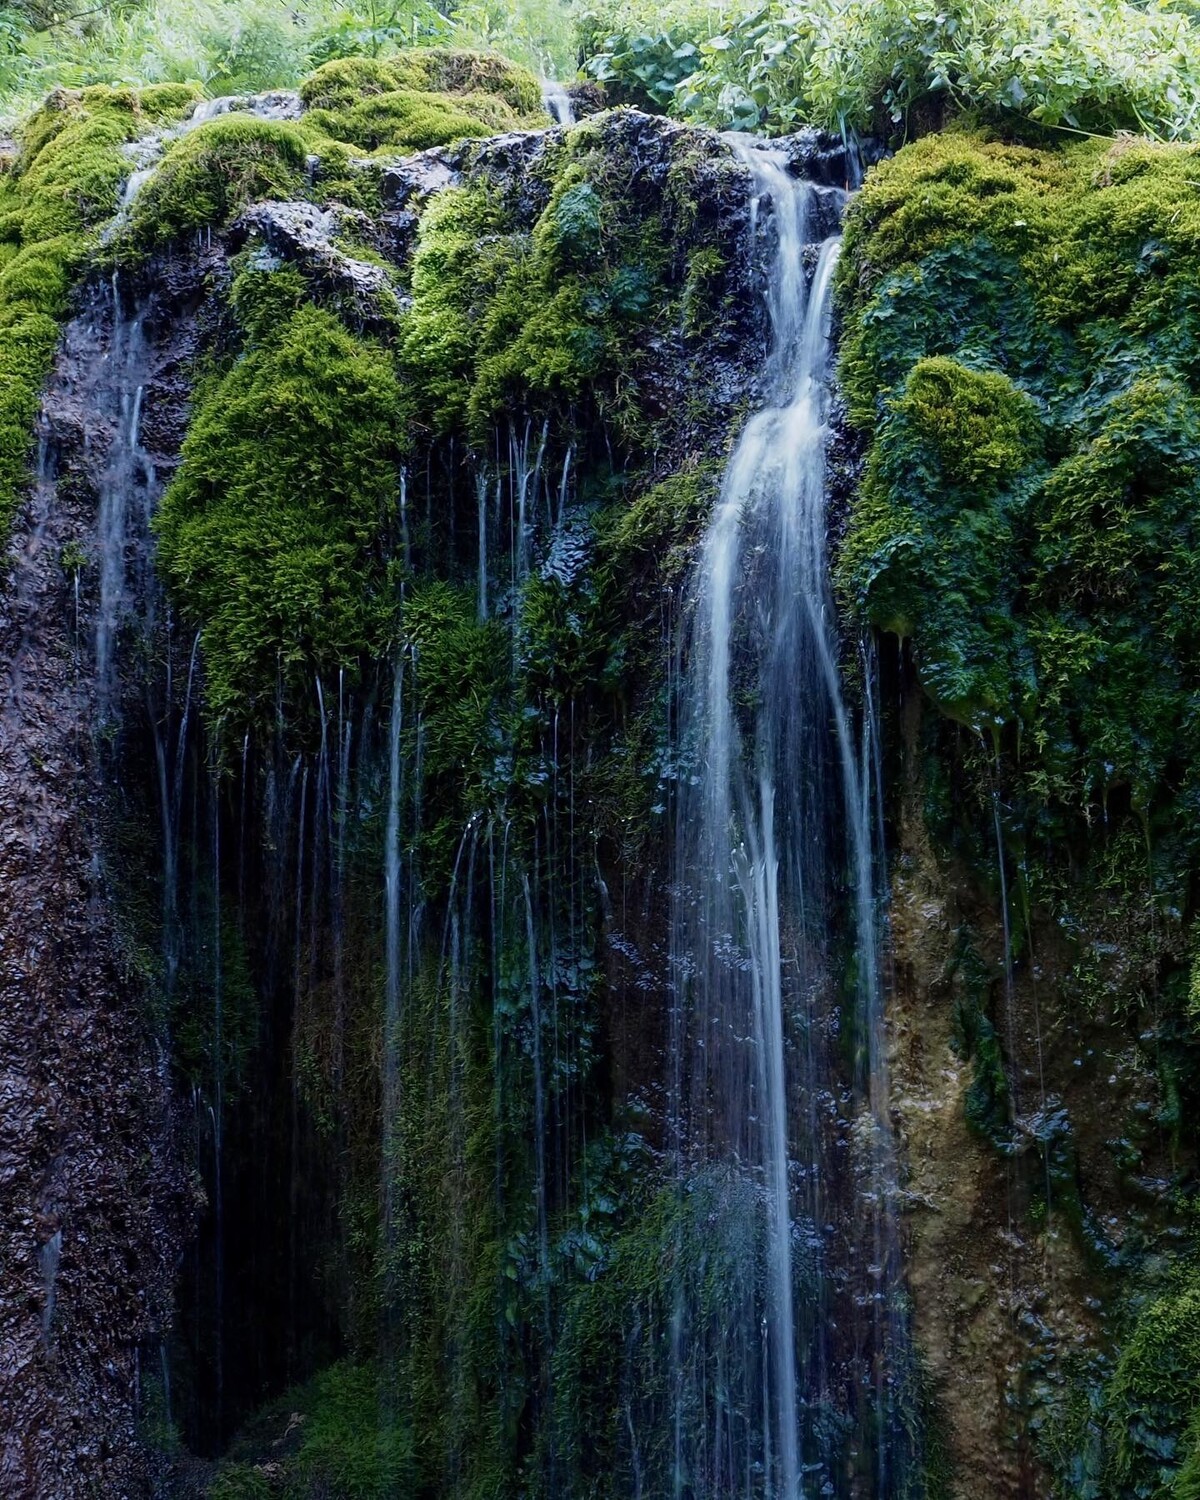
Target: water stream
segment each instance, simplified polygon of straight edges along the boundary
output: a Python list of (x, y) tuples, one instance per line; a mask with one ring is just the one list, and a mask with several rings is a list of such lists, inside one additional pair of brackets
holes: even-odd
[[(766, 375), (767, 405), (750, 419), (731, 458), (697, 563), (682, 688), (680, 744), (688, 766), (679, 797), (673, 951), (675, 984), (674, 1146), (683, 1196), (709, 1183), (729, 1251), (725, 1304), (746, 1326), (724, 1328), (713, 1346), (688, 1287), (680, 1291), (676, 1345), (677, 1493), (691, 1496), (754, 1493), (786, 1500), (835, 1491), (814, 1413), (832, 1400), (832, 1364), (850, 1368), (861, 1387), (862, 1431), (887, 1431), (878, 1403), (888, 1400), (897, 1255), (890, 1211), (892, 1162), (881, 1007), (872, 748), (858, 745), (841, 679), (841, 650), (828, 578), (825, 457), (832, 283), (839, 247), (836, 235), (813, 245), (810, 227), (823, 213), (822, 191), (789, 175), (783, 152), (740, 139), (735, 148), (751, 174), (752, 233), (771, 247), (766, 291), (772, 340)], [(828, 1200), (848, 1190), (833, 1161), (846, 1137), (855, 1163), (850, 1247), (835, 1244), (847, 1209)], [(880, 1436), (876, 1454), (858, 1457), (881, 1498), (894, 1493), (887, 1439)], [(862, 1326), (849, 1338), (832, 1303), (832, 1282), (852, 1284)], [(838, 1040), (851, 1038), (859, 1064), (850, 1080), (839, 1075)]]

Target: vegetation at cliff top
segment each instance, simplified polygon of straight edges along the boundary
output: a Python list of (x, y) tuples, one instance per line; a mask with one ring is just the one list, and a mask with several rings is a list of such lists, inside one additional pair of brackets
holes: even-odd
[(1127, 0), (951, 0), (938, 6), (923, 0), (766, 0), (765, 4), (717, 5), (697, 0), (590, 0), (581, 12), (581, 41), (589, 72), (606, 83), (612, 97), (656, 106), (715, 125), (783, 132), (807, 121), (831, 129), (892, 133), (913, 126), (928, 128), (944, 111), (977, 110), (998, 118), (1027, 117), (1049, 126), (1106, 133), (1123, 129), (1188, 139), (1200, 129), (1200, 36), (1189, 6), (1159, 0), (1146, 6)]
[(295, 86), (310, 70), (329, 60), (349, 56), (385, 57), (403, 48), (429, 44), (497, 51), (528, 66), (537, 74), (564, 74), (574, 68), (569, 13), (562, 0), (464, 0), (438, 5), (429, 0), (301, 0), (297, 5), (281, 5), (275, 0), (123, 0), (99, 6), (80, 0), (51, 5), (42, 0), (10, 0), (0, 7), (0, 117), (15, 117), (32, 107), (54, 87), (81, 87), (96, 83), (197, 82), (212, 96)]

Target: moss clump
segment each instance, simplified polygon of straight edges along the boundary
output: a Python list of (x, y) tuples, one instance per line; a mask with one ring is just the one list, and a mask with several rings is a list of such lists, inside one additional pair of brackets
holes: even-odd
[(312, 696), (313, 677), (384, 653), (395, 623), (395, 598), (384, 548), (395, 514), (401, 454), (397, 428), (399, 392), (391, 357), (383, 348), (351, 335), (328, 311), (302, 306), (240, 357), (229, 371), (202, 384), (177, 475), (164, 497), (156, 523), (163, 574), (203, 633), (208, 708), (214, 719), (242, 723), (273, 713), (278, 691), (302, 715)]
[(1196, 399), (1200, 377), (1200, 202), (1195, 194), (1196, 150), (1129, 142), (1034, 149), (964, 132), (922, 140), (874, 172), (850, 215), (841, 291), (848, 322), (842, 370), (853, 418), (873, 431), (866, 474), (839, 566), (842, 592), (873, 623), (911, 638), (922, 682), (940, 709), (979, 728), (1019, 725), (1026, 750), (1022, 771), (1042, 799), (1080, 810), (1124, 786), (1143, 810), (1182, 794), (1200, 746), (1194, 703), (1200, 680), (1200, 641), (1179, 622), (1193, 589), (1200, 520), (1188, 499), (1200, 470)]
[(383, 94), (365, 97), (339, 110), (313, 110), (304, 119), (308, 129), (370, 152), (385, 149), (391, 153), (421, 150), (457, 139), (499, 132), (521, 122), (501, 101), (484, 95), (475, 100), (398, 88)]
[(323, 140), (349, 144), (363, 151), (415, 151), (461, 139), (546, 123), (537, 82), (527, 71), (500, 58), (472, 52), (430, 48), (400, 53), (388, 59), (348, 58), (326, 64), (303, 82), (300, 92), (308, 108), (302, 127), (318, 147)]
[(663, 584), (672, 584), (680, 580), (690, 561), (700, 528), (716, 497), (720, 477), (718, 465), (711, 463), (690, 465), (654, 485), (630, 502), (614, 506), (606, 512), (599, 526), (602, 549), (611, 567), (619, 573), (632, 569), (654, 568)]
[(80, 92), (59, 90), (22, 126), (19, 157), (7, 170), (0, 171), (0, 537), (5, 535), (27, 479), (29, 450), (43, 382), (49, 371), (69, 291), (103, 224), (115, 213), (121, 183), (131, 168), (121, 148), (154, 123), (178, 117), (195, 98), (198, 90), (181, 86), (162, 86), (141, 91), (92, 88)]
[(343, 109), (368, 96), (384, 94), (397, 89), (454, 94), (480, 95), (489, 94), (503, 101), (517, 115), (542, 115), (541, 86), (529, 71), (500, 56), (459, 49), (425, 48), (402, 51), (386, 59), (351, 57), (326, 63), (303, 81), (299, 92), (308, 109)]
[(303, 1500), (335, 1495), (350, 1500), (383, 1500), (392, 1495), (414, 1493), (415, 1474), (412, 1433), (395, 1410), (396, 1396), (389, 1376), (378, 1367), (345, 1362), (326, 1368), (306, 1384), (290, 1391), (257, 1414), (238, 1437), (205, 1492), (208, 1500), (250, 1500), (282, 1493)]
[(1106, 1493), (1156, 1500), (1175, 1500), (1195, 1491), (1196, 1460), (1193, 1435), (1200, 1422), (1200, 1280), (1194, 1273), (1173, 1290), (1151, 1302), (1136, 1319), (1105, 1393)]
[(145, 249), (187, 233), (207, 229), (222, 229), (247, 204), (265, 198), (294, 198), (303, 195), (308, 148), (302, 134), (291, 125), (234, 113), (209, 121), (172, 144), (157, 171), (137, 199), (129, 222), (132, 243)]
[(1023, 709), (1022, 697), (1029, 689), (1023, 642), (1011, 624), (1011, 607), (1017, 588), (1013, 539), (1042, 451), (1040, 423), (1033, 402), (1003, 374), (977, 371), (945, 356), (917, 360), (881, 423), (841, 563), (841, 582), (863, 602), (872, 624), (914, 638), (925, 688), (943, 711), (970, 724), (1002, 723)]

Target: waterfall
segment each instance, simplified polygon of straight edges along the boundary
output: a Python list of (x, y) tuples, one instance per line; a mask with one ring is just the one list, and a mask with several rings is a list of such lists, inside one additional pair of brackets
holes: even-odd
[[(808, 249), (809, 226), (825, 213), (829, 192), (790, 177), (783, 151), (739, 139), (733, 147), (751, 175), (751, 234), (774, 245), (766, 291), (772, 342), (765, 373), (767, 405), (749, 420), (730, 460), (693, 577), (679, 729), (686, 774), (679, 795), (672, 970), (675, 979), (673, 1125), (681, 1193), (711, 1183), (734, 1235), (754, 1204), (755, 1244), (730, 1259), (725, 1302), (745, 1326), (721, 1330), (714, 1379), (691, 1345), (714, 1336), (695, 1326), (676, 1333), (676, 1434), (691, 1420), (685, 1407), (711, 1411), (703, 1439), (677, 1439), (680, 1492), (697, 1497), (742, 1492), (752, 1471), (763, 1478), (751, 1492), (788, 1500), (836, 1491), (802, 1476), (825, 1471), (831, 1456), (805, 1430), (804, 1404), (830, 1401), (832, 1360), (850, 1366), (880, 1429), (878, 1373), (891, 1359), (884, 1317), (894, 1289), (886, 1086), (881, 1024), (871, 749), (859, 754), (839, 676), (840, 651), (827, 564), (825, 451), (832, 280), (840, 245), (835, 235)], [(872, 1307), (871, 1325), (848, 1353), (831, 1300), (834, 1225), (856, 1217), (869, 1267), (851, 1301)], [(860, 1208), (828, 1204), (840, 1183), (834, 1139), (867, 1141)], [(862, 1063), (848, 1088), (838, 1076), (838, 1035), (856, 1039)], [(883, 1443), (866, 1459), (880, 1497), (892, 1495)], [(688, 1323), (688, 1293), (682, 1290), (679, 1317)]]
[(552, 79), (542, 79), (542, 99), (545, 110), (559, 126), (565, 127), (575, 124), (574, 110), (570, 96), (562, 83)]
[[(119, 633), (143, 590), (130, 575), (132, 555), (138, 552), (158, 497), (159, 485), (153, 462), (141, 446), (141, 421), (148, 358), (141, 309), (126, 317), (120, 289), (114, 277), (111, 294), (112, 314), (112, 351), (101, 376), (103, 396), (113, 409), (113, 434), (99, 489), (96, 548), (99, 562), (99, 597), (95, 629), (96, 677), (101, 721), (111, 718), (117, 689), (115, 656)], [(144, 569), (145, 558), (137, 559)]]

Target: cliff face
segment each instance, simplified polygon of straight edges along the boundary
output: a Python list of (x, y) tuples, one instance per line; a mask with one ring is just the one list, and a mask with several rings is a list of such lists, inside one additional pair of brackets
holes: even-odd
[[(779, 345), (782, 289), (808, 299), (854, 167), (839, 144), (802, 132), (756, 168), (743, 145), (627, 109), (549, 128), (533, 80), (505, 63), (436, 51), (327, 65), (293, 95), (215, 106), (89, 90), (35, 116), (9, 179), (5, 267), (50, 263), (41, 198), (69, 130), (103, 150), (85, 215), (97, 261), (76, 289), (42, 405), (36, 479), (14, 528), (1, 626), (7, 670), (0, 739), (4, 1173), (13, 1201), (0, 1277), (5, 1481), (18, 1493), (586, 1495), (711, 1494), (769, 1489), (776, 1466), (770, 1185), (757, 1165), (763, 1039), (747, 1018), (709, 1037), (685, 1015), (701, 961), (749, 973), (737, 929), (688, 949), (682, 821), (707, 771), (684, 712), (702, 545), (734, 441), (755, 409), (799, 410), (779, 371), (815, 367)], [(946, 135), (873, 168), (851, 213), (837, 294), (843, 398), (830, 394), (822, 533), (839, 595), (845, 743), (816, 688), (804, 786), (780, 790), (828, 820), (826, 885), (778, 918), (792, 1201), (824, 1205), (791, 1230), (803, 1482), (840, 1496), (1186, 1496), (1197, 1341), (1187, 1189), (1193, 1167), (1192, 793), (1193, 637), (1187, 622), (1196, 470), (1187, 153), (1138, 147), (1052, 151)], [(729, 698), (736, 735), (764, 721), (754, 656), (771, 637), (770, 545), (754, 547), (734, 599)], [(880, 830), (868, 921), (882, 937), (887, 1056), (875, 1056), (862, 1000), (867, 946), (844, 823)], [(59, 293), (0, 268), (0, 317), (50, 320)], [(752, 1106), (734, 1125), (718, 1066), (680, 1057), (686, 1030), (728, 1057)], [(863, 806), (828, 789), (850, 744)], [(21, 376), (35, 390), (44, 337)], [(680, 1125), (684, 1071), (696, 1113)]]
[(186, 390), (180, 364), (188, 358), (188, 307), (155, 291), (131, 307), (103, 284), (89, 292), (65, 328), (39, 426), (36, 482), (10, 542), (2, 628), (6, 674), (0, 750), (4, 834), (2, 863), (5, 1230), (0, 1401), (6, 1414), (0, 1478), (6, 1493), (44, 1496), (135, 1493), (146, 1484), (147, 1464), (136, 1430), (139, 1355), (154, 1358), (170, 1319), (177, 1259), (190, 1223), (166, 1038), (156, 1025), (151, 985), (129, 936), (118, 847), (121, 717), (128, 703), (142, 711), (142, 671), (127, 660), (130, 614), (143, 645), (153, 639), (156, 591), (150, 567), (147, 519), (181, 435)]

